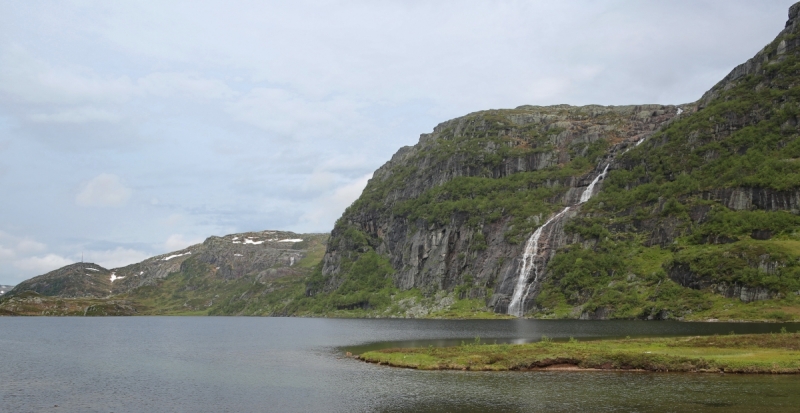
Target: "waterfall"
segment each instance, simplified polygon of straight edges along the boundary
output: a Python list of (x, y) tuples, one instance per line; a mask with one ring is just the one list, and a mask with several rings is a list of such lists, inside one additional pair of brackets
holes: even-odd
[[(524, 303), (531, 289), (537, 285), (539, 281), (539, 277), (546, 264), (546, 255), (540, 257), (540, 240), (546, 228), (563, 217), (575, 205), (570, 205), (551, 217), (531, 235), (526, 244), (518, 277), (508, 309), (507, 314), (514, 315), (518, 317), (523, 316), (524, 310)], [(604, 167), (602, 172), (595, 177), (583, 192), (579, 199), (578, 205), (582, 204), (588, 201), (593, 195), (596, 184), (606, 176), (610, 163)], [(528, 282), (529, 274), (533, 269), (533, 280)], [(545, 240), (549, 240), (549, 233)]]
[(579, 203), (580, 204), (587, 202), (593, 195), (594, 188), (599, 181), (599, 180), (604, 179), (607, 173), (610, 163), (605, 166), (605, 167), (601, 173), (594, 178), (594, 179), (586, 189), (581, 195)]
[(527, 241), (520, 270), (518, 279), (513, 293), (511, 302), (508, 308), (508, 314), (519, 316), (521, 317), (524, 311), (523, 304), (529, 288), (527, 281), (527, 275), (532, 268), (534, 272), (534, 280), (529, 284), (532, 285), (537, 281), (539, 276), (539, 267), (535, 261), (538, 257), (539, 245), (539, 240), (544, 230), (550, 223), (564, 215), (572, 207), (567, 207), (560, 212), (552, 217), (536, 230)]

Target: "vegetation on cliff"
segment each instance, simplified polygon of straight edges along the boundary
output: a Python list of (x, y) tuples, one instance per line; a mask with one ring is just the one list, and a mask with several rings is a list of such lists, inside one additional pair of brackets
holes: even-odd
[(683, 116), (649, 138), (647, 142), (622, 155), (604, 182), (603, 190), (583, 208), (581, 217), (568, 224), (566, 232), (580, 235), (583, 243), (566, 246), (550, 263), (550, 276), (536, 302), (536, 316), (565, 317), (576, 305), (589, 312), (601, 310), (609, 317), (749, 318), (754, 317), (781, 320), (800, 318), (800, 244), (798, 195), (800, 191), (800, 144), (797, 115), (800, 111), (800, 63), (796, 52), (778, 51), (798, 36), (792, 27), (760, 52), (756, 59), (765, 61), (763, 69), (719, 83), (708, 95), (697, 112)]

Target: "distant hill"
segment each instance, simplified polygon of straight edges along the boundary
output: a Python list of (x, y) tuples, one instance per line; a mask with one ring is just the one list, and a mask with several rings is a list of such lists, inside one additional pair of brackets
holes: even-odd
[(8, 285), (0, 285), (0, 296), (11, 290), (14, 286)]
[[(302, 281), (314, 265), (320, 261), (328, 234), (299, 234), (281, 231), (263, 231), (233, 234), (222, 237), (210, 237), (200, 244), (150, 258), (138, 263), (119, 268), (107, 269), (93, 263), (80, 263), (72, 264), (22, 282), (6, 293), (0, 304), (0, 308), (7, 313), (30, 314), (71, 314), (86, 310), (73, 303), (80, 301), (89, 306), (111, 302), (122, 303), (123, 310), (106, 310), (118, 315), (127, 314), (172, 314), (220, 312), (229, 313), (240, 304), (231, 306), (230, 301), (239, 302), (247, 301), (248, 291), (256, 291), (262, 295), (268, 289), (270, 293), (288, 286), (304, 289)], [(258, 309), (275, 312), (273, 307)]]

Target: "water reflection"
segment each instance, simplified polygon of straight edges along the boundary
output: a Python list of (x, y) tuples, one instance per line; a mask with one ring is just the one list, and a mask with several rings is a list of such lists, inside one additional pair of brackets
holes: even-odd
[[(406, 323), (416, 321), (426, 331), (438, 331), (438, 338), (418, 338), (402, 340), (377, 340), (351, 346), (342, 347), (341, 351), (347, 351), (355, 354), (389, 348), (428, 347), (440, 347), (455, 346), (480, 340), (483, 344), (521, 344), (539, 341), (545, 336), (556, 341), (566, 341), (572, 338), (583, 340), (634, 337), (664, 337), (706, 335), (778, 333), (783, 328), (790, 332), (800, 331), (800, 323), (716, 323), (661, 321), (657, 322), (621, 320), (599, 321), (567, 320), (535, 320), (518, 319), (514, 320), (402, 320)], [(391, 328), (393, 324), (400, 328), (404, 323), (394, 323), (401, 320), (381, 320), (382, 327)]]

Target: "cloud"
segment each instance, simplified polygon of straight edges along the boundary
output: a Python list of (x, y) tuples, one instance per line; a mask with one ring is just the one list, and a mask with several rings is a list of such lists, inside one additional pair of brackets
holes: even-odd
[(131, 196), (132, 190), (126, 187), (117, 176), (112, 174), (103, 173), (84, 184), (82, 189), (76, 196), (75, 200), (76, 204), (84, 206), (115, 207), (124, 205)]
[[(0, 275), (7, 279), (2, 284), (22, 281), (33, 276), (40, 275), (74, 262), (68, 258), (52, 253), (46, 253), (47, 246), (28, 237), (21, 237), (0, 231)], [(12, 268), (21, 271), (12, 276)]]
[(54, 254), (48, 254), (44, 256), (37, 256), (20, 259), (13, 262), (13, 265), (17, 268), (27, 272), (32, 272), (40, 275), (73, 263), (76, 261)]
[(359, 113), (359, 108), (362, 104), (351, 98), (336, 96), (323, 98), (299, 94), (285, 89), (269, 88), (254, 88), (239, 99), (227, 105), (227, 112), (236, 120), (245, 122), (270, 132), (285, 136), (300, 137), (318, 137), (328, 135), (335, 135), (347, 130), (357, 129), (365, 121)]
[(141, 88), (142, 92), (161, 97), (171, 97), (182, 96), (194, 98), (211, 99), (226, 99), (236, 96), (237, 92), (228, 87), (227, 84), (217, 79), (207, 79), (195, 73), (174, 73), (153, 73), (142, 78), (137, 81), (137, 85)]
[(328, 230), (344, 211), (349, 206), (359, 197), (372, 176), (372, 172), (335, 189), (329, 194), (310, 201), (311, 209), (301, 217), (302, 226), (308, 230), (313, 231)]
[(120, 103), (128, 100), (136, 91), (133, 83), (128, 76), (102, 76), (87, 67), (77, 65), (63, 66), (56, 66), (34, 57), (18, 44), (9, 48), (0, 49), (0, 91), (14, 96), (21, 101), (29, 103), (71, 104), (109, 102)]
[(61, 110), (48, 114), (39, 113), (31, 115), (27, 118), (34, 122), (45, 123), (72, 123), (77, 124), (91, 122), (116, 122), (122, 119), (121, 115), (113, 111), (86, 106), (82, 107), (72, 108)]
[(30, 239), (21, 239), (17, 244), (15, 250), (21, 253), (25, 253), (38, 252), (44, 251), (46, 249), (46, 245), (35, 241)]
[(180, 250), (192, 245), (199, 243), (203, 241), (203, 239), (199, 238), (186, 239), (183, 234), (171, 234), (163, 244), (163, 248), (168, 251), (173, 251)]
[(16, 255), (15, 251), (12, 249), (1, 246), (0, 247), (0, 260), (6, 260), (13, 259)]
[(116, 268), (143, 261), (145, 259), (150, 257), (150, 255), (144, 252), (127, 248), (118, 247), (112, 250), (96, 251), (86, 251), (84, 257), (87, 262), (93, 262), (106, 268)]

